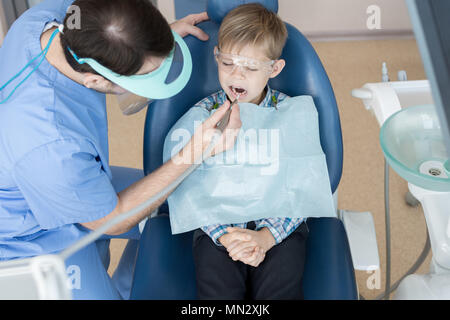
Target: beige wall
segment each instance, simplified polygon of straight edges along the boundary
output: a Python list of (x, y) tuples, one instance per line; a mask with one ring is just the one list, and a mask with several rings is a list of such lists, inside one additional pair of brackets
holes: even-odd
[[(313, 40), (367, 39), (396, 37), (401, 36), (412, 36), (411, 26), (407, 9), (404, 0), (289, 0), (279, 0), (279, 15), (286, 21), (294, 25), (300, 30), (309, 38)], [(375, 5), (380, 8), (380, 25), (381, 29), (369, 30), (367, 27), (367, 20), (371, 14), (366, 13), (368, 6)], [(170, 23), (175, 20), (174, 5), (173, 0), (158, 1), (158, 6)], [(3, 11), (0, 4), (0, 46), (2, 42), (6, 28)]]
[(6, 33), (6, 20), (4, 14), (3, 8), (1, 2), (0, 3), (0, 47), (2, 44), (3, 40)]
[[(412, 35), (412, 30), (406, 5), (404, 0), (292, 0), (279, 0), (279, 15), (286, 21), (294, 25), (306, 35), (310, 38), (335, 38), (334, 41), (340, 38), (353, 39), (361, 39), (368, 38)], [(374, 14), (366, 12), (370, 5), (375, 5), (379, 7), (380, 29), (369, 29), (367, 26), (367, 20)]]
[(157, 6), (158, 8), (170, 24), (171, 23), (175, 21), (175, 11), (174, 0), (158, 0), (157, 2)]
[[(405, 0), (279, 0), (279, 14), (283, 19), (296, 27), (300, 30), (311, 40), (358, 40), (367, 39), (401, 37), (412, 37), (412, 31)], [(370, 5), (375, 5), (379, 7), (380, 11), (380, 29), (369, 30), (367, 26), (367, 21), (371, 15), (367, 10)], [(165, 17), (171, 22), (175, 19), (173, 0), (160, 0), (157, 5)]]

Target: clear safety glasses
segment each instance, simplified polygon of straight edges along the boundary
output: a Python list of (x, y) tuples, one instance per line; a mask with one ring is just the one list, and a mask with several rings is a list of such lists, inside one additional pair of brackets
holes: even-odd
[(273, 66), (276, 61), (274, 60), (263, 61), (254, 59), (247, 57), (233, 54), (223, 53), (216, 46), (214, 53), (217, 62), (220, 69), (229, 74), (233, 73), (238, 67), (242, 73), (246, 75), (259, 74), (263, 73), (270, 74), (273, 70)]

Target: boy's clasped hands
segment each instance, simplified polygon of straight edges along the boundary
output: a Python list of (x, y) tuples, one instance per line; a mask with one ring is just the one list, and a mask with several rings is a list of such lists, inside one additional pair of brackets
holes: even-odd
[(227, 250), (230, 257), (235, 261), (240, 261), (251, 266), (256, 267), (264, 260), (266, 252), (272, 248), (276, 243), (274, 238), (269, 229), (265, 227), (257, 231), (253, 230), (236, 227), (227, 227), (227, 233), (221, 236), (218, 240)]

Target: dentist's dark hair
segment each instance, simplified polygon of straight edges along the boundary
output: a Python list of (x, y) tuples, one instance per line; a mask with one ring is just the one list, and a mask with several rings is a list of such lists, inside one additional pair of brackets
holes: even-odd
[[(61, 36), (61, 42), (67, 61), (75, 71), (96, 73), (88, 64), (79, 64), (68, 50), (68, 46), (79, 58), (92, 58), (104, 66), (121, 75), (129, 76), (137, 73), (148, 57), (163, 57), (169, 54), (174, 45), (174, 39), (169, 24), (159, 11), (149, 0), (75, 0), (72, 5), (79, 7), (73, 11), (69, 10), (64, 21), (64, 32)], [(78, 11), (81, 23), (78, 29), (73, 22)]]

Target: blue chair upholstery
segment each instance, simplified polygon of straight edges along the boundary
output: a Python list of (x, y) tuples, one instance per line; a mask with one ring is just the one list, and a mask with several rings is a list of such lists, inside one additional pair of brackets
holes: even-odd
[[(146, 118), (144, 137), (144, 173), (148, 174), (162, 165), (163, 144), (168, 131), (184, 113), (197, 102), (220, 89), (213, 49), (217, 42), (217, 34), (221, 19), (231, 8), (246, 2), (260, 2), (275, 12), (278, 8), (278, 1), (208, 1), (208, 14), (213, 20), (198, 24), (211, 38), (206, 43), (188, 35), (185, 40), (191, 51), (193, 59), (193, 73), (187, 86), (176, 96), (169, 99), (156, 101), (149, 106)], [(132, 290), (131, 299), (196, 299), (195, 276), (192, 254), (192, 232), (172, 236), (168, 216), (168, 207), (166, 203), (159, 208), (160, 215), (148, 220), (143, 232), (137, 260)], [(307, 39), (293, 26), (287, 24), (288, 39), (282, 55), (286, 62), (286, 66), (279, 76), (270, 81), (270, 86), (291, 96), (302, 95), (311, 95), (318, 110), (321, 144), (326, 156), (332, 191), (336, 190), (342, 174), (342, 139), (339, 115), (335, 98), (329, 79), (317, 54)], [(308, 238), (303, 290), (306, 299), (357, 299), (357, 291), (352, 260), (345, 230), (340, 220), (332, 218), (310, 218), (307, 223), (310, 231)]]

